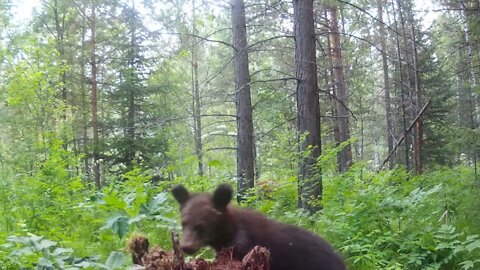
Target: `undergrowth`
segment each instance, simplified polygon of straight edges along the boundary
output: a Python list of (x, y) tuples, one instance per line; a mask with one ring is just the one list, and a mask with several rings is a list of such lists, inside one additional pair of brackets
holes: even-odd
[[(251, 191), (246, 206), (254, 208), (277, 220), (298, 225), (313, 231), (329, 240), (345, 257), (350, 269), (480, 269), (480, 202), (477, 198), (478, 186), (469, 167), (440, 168), (420, 176), (413, 176), (401, 169), (375, 173), (368, 171), (364, 165), (358, 164), (342, 175), (325, 172), (323, 176), (324, 195), (321, 203), (323, 209), (314, 215), (297, 210), (296, 177), (285, 175), (276, 179), (268, 179)], [(182, 183), (197, 191), (211, 190), (224, 179), (188, 178), (178, 178), (174, 181), (152, 182), (149, 173), (135, 169), (112, 181), (101, 192), (97, 192), (81, 179), (68, 177), (68, 172), (56, 168), (57, 163), (53, 162), (35, 175), (15, 175), (15, 185), (4, 179), (1, 190), (0, 249), (0, 269), (122, 269), (131, 264), (125, 251), (126, 240), (133, 234), (140, 232), (146, 235), (152, 243), (170, 249), (170, 231), (179, 229), (177, 205), (173, 201), (168, 192), (173, 184)]]

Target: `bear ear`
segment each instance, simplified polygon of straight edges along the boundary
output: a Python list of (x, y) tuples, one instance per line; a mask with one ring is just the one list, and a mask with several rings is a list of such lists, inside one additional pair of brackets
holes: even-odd
[(216, 189), (213, 194), (213, 198), (214, 206), (219, 210), (224, 210), (232, 198), (233, 191), (230, 185), (226, 184), (220, 184)]
[(183, 205), (190, 197), (190, 195), (186, 188), (182, 185), (177, 185), (172, 188), (172, 193), (174, 197), (180, 205)]

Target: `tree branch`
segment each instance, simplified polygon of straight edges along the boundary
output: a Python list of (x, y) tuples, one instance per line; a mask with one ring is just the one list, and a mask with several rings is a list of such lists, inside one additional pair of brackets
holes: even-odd
[(408, 134), (411, 130), (415, 124), (421, 117), (424, 112), (431, 103), (431, 100), (428, 100), (427, 102), (420, 111), (412, 122), (408, 129), (406, 130), (404, 134), (397, 143), (396, 145), (388, 155), (385, 159), (381, 165), (378, 169), (377, 172), (381, 170), (386, 163), (387, 163), (391, 156), (395, 153), (397, 149), (404, 140), (405, 138), (405, 134)]
[(209, 148), (204, 150), (204, 152), (212, 151), (227, 150), (235, 150), (236, 152), (237, 148), (235, 147), (212, 147), (214, 148)]
[[(317, 90), (320, 92), (325, 93), (331, 97), (332, 97), (339, 102), (340, 102), (340, 103), (343, 107), (349, 111), (352, 117), (355, 121), (358, 121), (356, 117), (353, 112), (353, 111), (350, 110), (343, 101), (339, 99), (334, 95), (328, 91), (323, 90), (319, 89)], [(343, 118), (341, 117), (340, 117), (338, 118)]]

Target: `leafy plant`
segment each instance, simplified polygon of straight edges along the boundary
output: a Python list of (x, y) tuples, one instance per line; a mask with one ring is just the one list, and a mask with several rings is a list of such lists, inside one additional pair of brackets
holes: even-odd
[(115, 187), (111, 188), (109, 194), (104, 194), (100, 202), (101, 207), (111, 211), (110, 216), (101, 229), (110, 229), (117, 234), (119, 238), (124, 238), (127, 234), (131, 226), (141, 223), (145, 220), (154, 223), (155, 227), (167, 229), (175, 229), (178, 223), (167, 215), (173, 213), (173, 208), (167, 201), (167, 192), (152, 193), (151, 184), (146, 176), (137, 169), (132, 170), (125, 175), (125, 181)]
[(65, 248), (59, 247), (57, 243), (44, 238), (43, 236), (38, 236), (31, 234), (28, 236), (23, 237), (19, 236), (12, 236), (8, 237), (9, 244), (2, 245), (5, 248), (13, 248), (10, 260), (19, 267), (47, 270), (50, 269), (62, 269), (69, 270), (89, 268), (114, 270), (123, 268), (126, 262), (126, 258), (124, 254), (120, 252), (112, 252), (105, 263), (97, 263), (98, 257), (93, 257), (77, 258), (72, 256), (73, 250), (69, 248)]
[(133, 211), (129, 208), (133, 206), (127, 202), (130, 196), (127, 196), (126, 200), (112, 199), (112, 197), (108, 197), (105, 202), (109, 205), (115, 204), (120, 211), (115, 212), (106, 222), (104, 226), (100, 229), (111, 229), (122, 239), (127, 233), (130, 226), (143, 220), (158, 221), (162, 222), (158, 226), (166, 228), (175, 228), (176, 222), (170, 218), (169, 218), (163, 213), (171, 211), (171, 207), (165, 204), (167, 197), (167, 193), (163, 192), (150, 198), (150, 200), (145, 204), (140, 204), (140, 208), (136, 212), (136, 214), (128, 215)]

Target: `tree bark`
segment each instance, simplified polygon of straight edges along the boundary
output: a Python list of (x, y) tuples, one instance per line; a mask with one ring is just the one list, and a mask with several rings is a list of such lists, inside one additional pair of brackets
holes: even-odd
[(126, 147), (125, 156), (125, 160), (127, 168), (131, 168), (135, 159), (136, 149), (136, 130), (135, 126), (136, 118), (136, 106), (135, 102), (136, 96), (136, 86), (137, 88), (135, 77), (136, 76), (135, 71), (136, 45), (136, 39), (135, 2), (132, 0), (132, 9), (130, 14), (131, 18), (127, 18), (130, 35), (130, 40), (128, 56), (128, 64), (127, 79), (127, 84), (126, 88), (127, 92), (128, 109), (127, 114), (127, 123), (125, 135), (127, 140), (128, 145)]
[[(326, 74), (325, 76), (327, 83), (328, 88), (330, 91), (329, 99), (331, 106), (331, 113), (333, 117), (331, 121), (333, 130), (333, 134), (335, 142), (340, 142), (340, 134), (339, 127), (337, 124), (336, 120), (338, 117), (337, 101), (336, 97), (337, 97), (335, 84), (335, 80), (333, 68), (332, 50), (331, 43), (332, 45), (331, 38), (332, 35), (329, 34), (326, 36), (327, 40), (326, 44), (328, 55), (328, 69), (324, 69)], [(326, 27), (325, 32), (330, 33), (331, 29), (328, 23), (326, 23)], [(325, 18), (328, 18), (328, 8), (326, 8), (324, 12)], [(337, 162), (339, 162), (338, 157), (337, 158)]]
[[(65, 14), (63, 14), (63, 18), (60, 18), (58, 0), (53, 0), (53, 9), (55, 24), (55, 38), (57, 46), (58, 51), (62, 60), (65, 60), (64, 33), (64, 18)], [(66, 75), (66, 71), (64, 70), (61, 75), (61, 79), (62, 84), (61, 91), (62, 101), (67, 105), (67, 98)], [(65, 122), (67, 117), (66, 115), (66, 105), (65, 107), (62, 112), (62, 118)], [(66, 144), (64, 144), (65, 150), (66, 148)]]
[(94, 180), (97, 188), (100, 189), (101, 187), (101, 182), (99, 152), (99, 125), (98, 121), (97, 100), (98, 85), (97, 78), (96, 41), (96, 6), (95, 1), (92, 1), (92, 12), (90, 24), (91, 29), (91, 82), (92, 86), (91, 93), (91, 103), (92, 117), (93, 139), (94, 146), (93, 147), (93, 162)]
[[(395, 134), (393, 122), (393, 117), (391, 101), (391, 93), (390, 95), (391, 88), (389, 74), (389, 70), (387, 52), (387, 43), (386, 45), (387, 33), (383, 20), (383, 6), (387, 4), (385, 0), (377, 0), (377, 6), (379, 22), (380, 43), (382, 59), (383, 74), (384, 94), (386, 119), (387, 131), (387, 143), (388, 153), (392, 152), (394, 145), (394, 138)], [(389, 160), (389, 168), (392, 170), (396, 162), (394, 156)]]
[[(331, 38), (331, 52), (333, 63), (333, 73), (335, 81), (336, 97), (336, 104), (338, 116), (336, 119), (336, 124), (338, 127), (338, 145), (349, 140), (350, 139), (349, 126), (349, 121), (348, 102), (347, 98), (348, 96), (345, 82), (340, 42), (340, 32), (338, 24), (337, 9), (336, 5), (330, 8)], [(338, 154), (338, 166), (339, 172), (346, 172), (352, 163), (352, 156), (351, 145), (347, 144)]]
[[(60, 17), (59, 11), (60, 7), (58, 3), (58, 0), (54, 0), (52, 10), (54, 14), (55, 28), (55, 33), (53, 33), (56, 41), (57, 49), (61, 59), (60, 63), (66, 60), (65, 45), (64, 41), (65, 35), (65, 10)], [(68, 102), (67, 97), (67, 77), (66, 70), (63, 70), (60, 77), (61, 87), (61, 98), (63, 103), (62, 114), (62, 119), (65, 123), (67, 120), (67, 106)], [(68, 149), (68, 136), (65, 130), (61, 135), (63, 142), (63, 149), (66, 150)]]
[(86, 27), (82, 27), (82, 32), (81, 63), (81, 76), (80, 80), (81, 98), (81, 103), (82, 125), (82, 148), (85, 156), (83, 158), (84, 173), (86, 178), (90, 179), (91, 174), (89, 160), (90, 157), (88, 152), (88, 93), (86, 85), (86, 70), (87, 60), (85, 56), (86, 52), (87, 45), (86, 38)]
[(295, 56), (297, 87), (296, 91), (297, 97), (297, 125), (299, 135), (302, 140), (300, 144), (300, 153), (301, 159), (299, 163), (298, 190), (299, 207), (311, 211), (315, 211), (319, 209), (318, 204), (312, 200), (321, 199), (322, 193), (322, 184), (321, 173), (319, 169), (316, 165), (321, 149), (320, 122), (320, 110), (317, 75), (315, 38), (313, 4), (313, 0), (293, 0), (294, 14), (295, 38)]
[[(412, 23), (412, 49), (413, 53), (414, 85), (414, 93), (415, 91), (414, 100), (414, 106), (415, 114), (418, 115), (422, 101), (421, 97), (420, 80), (418, 66), (418, 55), (415, 34), (416, 36), (415, 29), (413, 22)], [(423, 130), (423, 119), (421, 116), (415, 124), (414, 135), (414, 169), (417, 174), (421, 174), (423, 170), (422, 159)]]
[(480, 95), (475, 95), (475, 91), (471, 91), (477, 88), (478, 84), (478, 79), (480, 68), (480, 60), (479, 43), (480, 34), (478, 30), (477, 30), (480, 24), (480, 1), (476, 0), (468, 0), (463, 3), (465, 9), (464, 13), (465, 19), (465, 42), (467, 45), (466, 56), (467, 62), (470, 72), (468, 72), (468, 80), (469, 84), (468, 89), (468, 93), (470, 112), (469, 119), (472, 139), (471, 137), (471, 158), (474, 168), (475, 180), (478, 180), (478, 166), (477, 166), (479, 151), (477, 135), (476, 130), (478, 123), (476, 113), (478, 110), (478, 98)]
[[(409, 144), (407, 128), (407, 119), (406, 112), (407, 114), (406, 105), (406, 94), (403, 70), (402, 56), (401, 52), (399, 32), (397, 20), (395, 12), (395, 6), (394, 9), (394, 20), (396, 35), (396, 45), (397, 59), (398, 65), (399, 81), (398, 83), (401, 91), (400, 95), (401, 99), (401, 106), (403, 133), (405, 144), (404, 155), (405, 161), (404, 159), (406, 169), (410, 171), (409, 148)], [(401, 6), (399, 1), (397, 0), (397, 4), (399, 11), (399, 15), (402, 22), (403, 20), (401, 13)]]
[[(404, 48), (403, 51), (405, 68), (403, 70), (405, 80), (402, 80), (402, 113), (407, 120), (408, 113), (412, 119), (418, 114), (420, 104), (416, 104), (415, 93), (414, 93), (416, 85), (415, 78), (415, 74), (413, 74), (413, 57), (410, 53), (411, 50), (410, 43), (413, 39), (407, 31), (406, 28), (406, 23), (409, 21), (414, 22), (408, 6), (400, 0), (397, 0), (398, 13), (401, 27), (401, 34)], [(416, 149), (417, 137), (418, 137), (416, 127), (410, 135), (406, 134), (411, 138), (405, 137), (406, 159), (405, 163), (408, 170), (410, 169), (408, 156), (410, 156), (410, 151), (413, 161), (413, 165), (414, 171), (416, 171), (417, 165)], [(405, 124), (408, 122), (405, 119)], [(406, 14), (404, 17), (404, 11)]]
[(197, 157), (198, 163), (198, 176), (204, 176), (203, 153), (202, 135), (201, 112), (201, 102), (199, 85), (198, 72), (198, 52), (196, 47), (197, 41), (196, 15), (195, 10), (195, 0), (192, 0), (192, 10), (193, 14), (192, 33), (193, 31), (191, 52), (192, 58), (192, 88), (193, 92), (192, 109), (194, 125), (194, 130), (195, 152)]
[(243, 0), (233, 0), (232, 7), (232, 16), (233, 40), (235, 59), (235, 82), (237, 117), (237, 158), (238, 196), (237, 200), (241, 201), (245, 191), (254, 186), (254, 141), (252, 112), (253, 110), (251, 100), (249, 64), (248, 58), (246, 30), (245, 5)]

